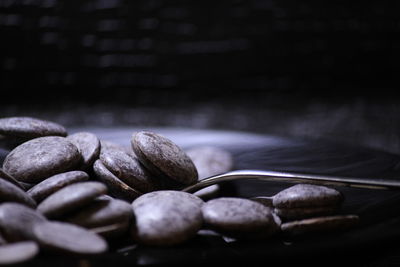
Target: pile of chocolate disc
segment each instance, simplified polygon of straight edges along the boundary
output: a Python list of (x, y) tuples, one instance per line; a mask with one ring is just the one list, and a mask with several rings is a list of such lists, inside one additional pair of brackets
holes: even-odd
[(280, 235), (294, 235), (346, 229), (357, 223), (358, 217), (354, 215), (334, 215), (344, 199), (336, 189), (320, 186), (301, 184), (290, 187), (272, 196), (262, 196), (249, 199), (237, 197), (219, 197), (219, 185), (210, 186), (192, 194), (180, 191), (184, 187), (194, 184), (200, 179), (232, 170), (235, 162), (229, 152), (216, 147), (197, 147), (184, 151), (167, 138), (153, 132), (141, 131), (132, 134), (131, 149), (98, 138), (92, 133), (80, 132), (69, 135), (64, 127), (56, 123), (27, 117), (0, 118), (0, 146), (10, 151), (7, 155), (0, 170), (0, 264), (8, 264), (26, 261), (36, 256), (39, 252), (72, 254), (77, 256), (100, 254), (109, 250), (109, 241), (127, 237), (140, 246), (171, 246), (188, 241), (203, 231), (211, 231), (216, 234), (236, 240), (247, 239), (262, 239)]

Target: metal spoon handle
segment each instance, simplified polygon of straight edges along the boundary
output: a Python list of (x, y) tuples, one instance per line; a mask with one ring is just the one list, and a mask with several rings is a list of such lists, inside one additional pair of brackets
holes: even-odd
[(181, 191), (190, 192), (195, 192), (205, 187), (222, 182), (249, 179), (255, 179), (265, 181), (273, 181), (297, 183), (307, 183), (319, 185), (345, 186), (372, 189), (400, 189), (400, 181), (383, 179), (359, 178), (355, 178), (336, 176), (313, 174), (309, 174), (290, 172), (271, 171), (259, 170), (237, 170), (206, 178), (193, 185), (186, 187)]

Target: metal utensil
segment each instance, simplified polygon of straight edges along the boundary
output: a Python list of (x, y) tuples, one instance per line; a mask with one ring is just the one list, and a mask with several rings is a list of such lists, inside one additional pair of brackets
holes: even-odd
[(319, 185), (346, 186), (351, 187), (374, 189), (400, 189), (400, 181), (384, 179), (358, 178), (352, 178), (348, 177), (313, 174), (309, 174), (293, 172), (270, 171), (266, 170), (236, 170), (206, 178), (194, 184), (183, 189), (182, 191), (189, 192), (195, 192), (205, 187), (223, 182), (247, 179), (255, 179), (265, 181), (274, 181), (296, 183), (307, 183)]

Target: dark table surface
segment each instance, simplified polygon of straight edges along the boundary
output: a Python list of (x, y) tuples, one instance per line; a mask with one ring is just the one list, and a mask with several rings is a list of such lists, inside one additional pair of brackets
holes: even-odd
[[(345, 232), (308, 236), (292, 239), (279, 237), (262, 241), (234, 241), (211, 235), (200, 235), (186, 244), (167, 248), (158, 248), (137, 246), (129, 239), (111, 242), (111, 251), (105, 255), (93, 258), (80, 259), (44, 254), (32, 261), (26, 266), (55, 266), (53, 264), (69, 266), (106, 266), (111, 265), (124, 266), (147, 265), (165, 266), (176, 265), (231, 264), (236, 263), (258, 265), (269, 263), (278, 263), (318, 265), (351, 263), (355, 265), (367, 266), (399, 262), (396, 254), (400, 249), (397, 241), (400, 237), (400, 192), (394, 191), (361, 189), (338, 187), (345, 197), (345, 201), (340, 211), (343, 214), (358, 214), (362, 220), (356, 228)], [(153, 128), (149, 128), (170, 138), (183, 148), (199, 145), (216, 145), (227, 149), (233, 153), (235, 160), (235, 169), (270, 169), (362, 177), (395, 179), (399, 177), (398, 163), (400, 159), (399, 155), (378, 150), (318, 139), (301, 139), (232, 131), (198, 130), (187, 128)], [(263, 195), (270, 196), (291, 185), (287, 183), (245, 180), (239, 182), (223, 184), (222, 195), (248, 197)], [(101, 139), (113, 141), (128, 146), (131, 133), (140, 128), (132, 127), (106, 128), (98, 127), (71, 128), (70, 132), (86, 130), (97, 134)]]

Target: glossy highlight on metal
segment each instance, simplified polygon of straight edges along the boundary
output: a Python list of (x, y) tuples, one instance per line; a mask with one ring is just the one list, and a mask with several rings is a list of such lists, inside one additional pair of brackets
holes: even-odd
[(295, 183), (307, 183), (319, 185), (344, 186), (371, 189), (400, 189), (400, 181), (383, 179), (361, 178), (356, 178), (340, 176), (336, 176), (316, 174), (309, 174), (293, 172), (288, 172), (264, 170), (237, 170), (210, 177), (202, 180), (193, 185), (187, 187), (181, 190), (187, 192), (195, 192), (205, 187), (223, 182), (234, 181), (246, 179), (255, 179), (263, 181), (271, 181)]

